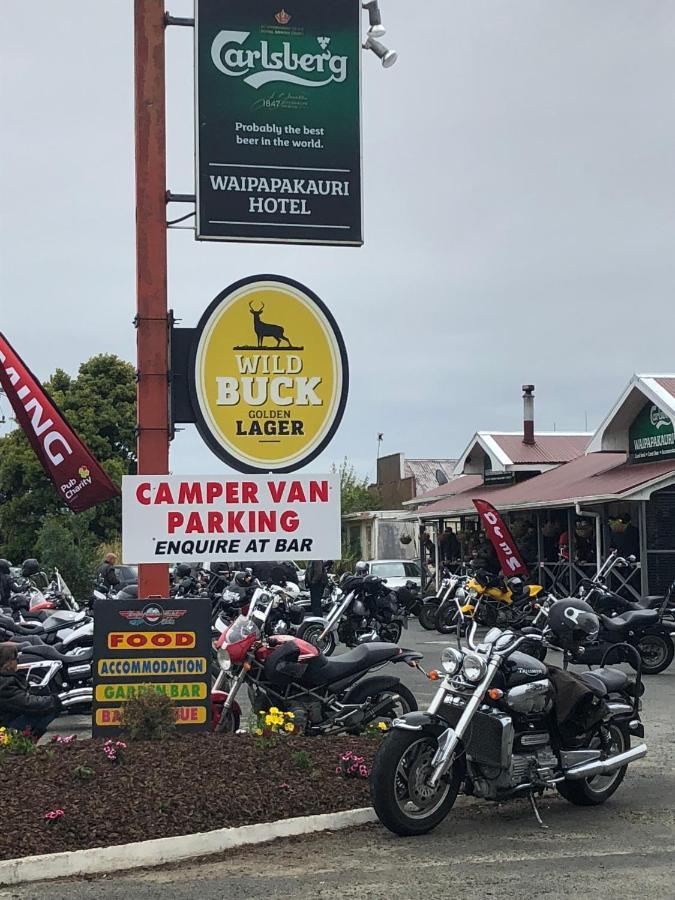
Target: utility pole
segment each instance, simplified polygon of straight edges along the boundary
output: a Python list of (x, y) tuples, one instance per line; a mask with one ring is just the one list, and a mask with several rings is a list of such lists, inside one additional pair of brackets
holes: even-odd
[[(137, 450), (139, 474), (168, 474), (169, 448), (167, 269), (165, 79), (165, 0), (134, 0), (135, 130), (137, 307)], [(164, 564), (144, 564), (139, 569), (139, 597), (169, 596), (168, 566)]]

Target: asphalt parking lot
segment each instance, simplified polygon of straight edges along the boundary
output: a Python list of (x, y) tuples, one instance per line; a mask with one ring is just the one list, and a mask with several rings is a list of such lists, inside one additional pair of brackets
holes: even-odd
[[(649, 755), (631, 767), (622, 787), (606, 805), (596, 808), (575, 808), (551, 791), (539, 805), (547, 828), (540, 829), (524, 799), (499, 805), (461, 798), (446, 821), (433, 834), (417, 839), (397, 839), (379, 825), (280, 841), (227, 854), (196, 863), (103, 878), (36, 885), (0, 891), (0, 897), (42, 900), (125, 900), (132, 897), (141, 900), (205, 900), (273, 897), (318, 898), (389, 898), (393, 900), (496, 897), (529, 900), (570, 897), (662, 900), (675, 896), (675, 669), (648, 679), (643, 711)], [(415, 622), (401, 642), (424, 653), (428, 667), (435, 666), (446, 640), (439, 635), (422, 631)], [(423, 707), (434, 693), (434, 685), (403, 665), (399, 670)]]

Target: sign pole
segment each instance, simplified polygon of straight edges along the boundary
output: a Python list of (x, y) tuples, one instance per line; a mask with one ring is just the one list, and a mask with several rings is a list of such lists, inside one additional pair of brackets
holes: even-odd
[[(134, 0), (135, 129), (137, 296), (137, 450), (139, 474), (167, 474), (169, 459), (167, 263), (165, 84), (165, 0)], [(139, 567), (139, 597), (169, 596), (168, 569), (166, 565), (150, 564)]]

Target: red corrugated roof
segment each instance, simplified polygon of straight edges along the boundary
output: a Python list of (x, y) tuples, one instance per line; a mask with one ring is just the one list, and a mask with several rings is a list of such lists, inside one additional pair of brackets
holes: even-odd
[(445, 484), (437, 486), (431, 490), (417, 496), (411, 501), (405, 503), (412, 504), (434, 497), (446, 497), (475, 487), (482, 484), (483, 478), (479, 475), (463, 475), (451, 480)]
[(669, 393), (675, 400), (675, 377), (666, 377), (662, 378), (658, 378), (654, 379), (657, 383), (661, 387)]
[(624, 453), (593, 453), (578, 458), (566, 464), (515, 485), (501, 488), (480, 486), (473, 486), (453, 496), (440, 500), (420, 512), (425, 517), (473, 510), (472, 498), (486, 495), (496, 507), (522, 508), (533, 505), (545, 507), (589, 500), (596, 498), (609, 500), (627, 493), (662, 476), (675, 473), (675, 460), (637, 464), (628, 464)]
[(565, 463), (577, 458), (584, 453), (591, 439), (592, 435), (572, 435), (568, 434), (552, 435), (535, 435), (535, 442), (532, 446), (523, 443), (522, 435), (498, 434), (490, 434), (492, 438), (515, 464), (556, 464)]

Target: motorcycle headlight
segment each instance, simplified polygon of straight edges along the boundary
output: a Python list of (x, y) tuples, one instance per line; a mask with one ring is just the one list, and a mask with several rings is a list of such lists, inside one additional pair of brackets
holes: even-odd
[(221, 670), (225, 672), (229, 671), (232, 665), (231, 660), (229, 653), (225, 647), (221, 647), (217, 652), (217, 659)]
[(467, 594), (465, 589), (461, 587), (460, 587), (456, 589), (455, 595), (456, 599), (460, 600), (464, 600), (466, 598)]
[(443, 670), (449, 675), (455, 675), (461, 668), (463, 660), (463, 656), (460, 651), (451, 647), (447, 647), (442, 651), (441, 663)]
[(487, 669), (486, 661), (480, 656), (474, 653), (464, 655), (462, 669), (464, 677), (470, 682), (477, 683), (481, 681), (485, 676)]

